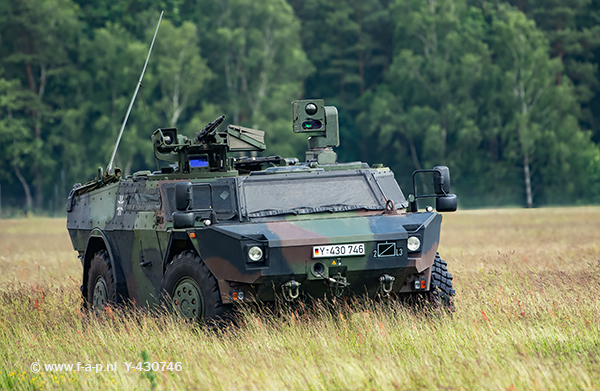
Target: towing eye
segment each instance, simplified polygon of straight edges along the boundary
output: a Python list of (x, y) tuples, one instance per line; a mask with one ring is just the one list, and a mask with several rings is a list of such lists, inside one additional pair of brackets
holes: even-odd
[(302, 284), (294, 280), (292, 280), (282, 285), (282, 290), (284, 299), (287, 301), (292, 301), (298, 298), (299, 296), (299, 287)]
[(379, 280), (380, 282), (380, 286), (384, 294), (384, 298), (388, 296), (392, 290), (395, 279), (396, 278), (387, 274), (386, 274), (381, 276), (380, 276)]

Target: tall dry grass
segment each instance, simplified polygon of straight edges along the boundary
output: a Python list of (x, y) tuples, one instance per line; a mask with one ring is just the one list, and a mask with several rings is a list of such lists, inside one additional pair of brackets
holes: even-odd
[[(81, 267), (70, 245), (63, 220), (29, 220), (1, 221), (0, 234), (0, 389), (249, 389), (339, 389), (348, 390), (379, 389), (588, 390), (600, 387), (600, 207), (531, 210), (465, 211), (444, 215), (441, 251), (454, 275), (457, 292), (455, 314), (408, 308), (396, 303), (359, 302), (324, 304), (278, 316), (253, 309), (241, 310), (237, 324), (216, 329), (184, 323), (169, 315), (146, 314), (142, 311), (111, 310), (102, 317), (80, 311), (79, 285)], [(30, 363), (117, 363), (117, 372), (31, 372)], [(155, 361), (182, 362), (182, 371), (127, 371), (123, 362)]]

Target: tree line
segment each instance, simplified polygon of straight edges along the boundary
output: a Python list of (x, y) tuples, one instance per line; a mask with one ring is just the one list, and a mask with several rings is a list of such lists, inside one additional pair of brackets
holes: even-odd
[(307, 143), (304, 136), (292, 134), (290, 101), (302, 98), (324, 98), (326, 105), (338, 106), (341, 137), (340, 160), (384, 163), (392, 168), (408, 194), (413, 170), (441, 165), (450, 166), (453, 186), (463, 207), (514, 205), (528, 206), (597, 203), (600, 196), (600, 86), (598, 68), (600, 57), (600, 0), (287, 0), (179, 0), (168, 3), (154, 0), (7, 0), (0, 4), (0, 200), (5, 215), (26, 211), (63, 213), (65, 197), (73, 183), (93, 180), (98, 166), (106, 167), (143, 64), (161, 9), (166, 11), (146, 74), (115, 161), (126, 174), (155, 166), (149, 134), (158, 127), (177, 127), (189, 137), (222, 113), (228, 122), (265, 130), (269, 155), (302, 156)]

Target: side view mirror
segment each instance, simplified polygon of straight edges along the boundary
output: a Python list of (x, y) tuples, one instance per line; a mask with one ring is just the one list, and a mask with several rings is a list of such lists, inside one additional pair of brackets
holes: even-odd
[(191, 204), (192, 194), (192, 186), (191, 182), (180, 182), (175, 185), (175, 206), (178, 211), (186, 211)]
[(453, 212), (457, 210), (457, 196), (453, 194), (449, 194), (445, 196), (441, 196), (436, 198), (436, 210), (439, 212)]
[(173, 222), (173, 228), (177, 229), (184, 228), (189, 228), (194, 227), (195, 223), (195, 217), (194, 213), (190, 212), (189, 213), (183, 212), (175, 212), (172, 214)]
[[(452, 212), (457, 210), (457, 199), (456, 195), (450, 194), (450, 175), (449, 168), (445, 166), (437, 166), (429, 170), (418, 170), (414, 171), (412, 176), (413, 182), (413, 194), (410, 194), (408, 198), (409, 203), (408, 212), (418, 212), (418, 205), (417, 200), (420, 198), (436, 198), (436, 210), (439, 212)], [(434, 194), (418, 195), (416, 183), (416, 174), (420, 173), (433, 173)]]
[(433, 168), (434, 172), (433, 178), (434, 184), (434, 190), (436, 195), (448, 195), (450, 192), (450, 175), (449, 168), (445, 166), (437, 166)]

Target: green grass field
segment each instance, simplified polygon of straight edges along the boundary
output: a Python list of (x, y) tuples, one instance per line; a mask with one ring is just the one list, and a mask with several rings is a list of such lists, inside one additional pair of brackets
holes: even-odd
[[(0, 220), (0, 389), (98, 389), (115, 390), (182, 389), (258, 390), (262, 389), (403, 390), (600, 390), (600, 206), (558, 209), (461, 211), (444, 215), (440, 252), (455, 277), (456, 313), (420, 312), (396, 303), (352, 303), (330, 308), (319, 306), (308, 311), (275, 317), (252, 310), (242, 313), (237, 325), (216, 329), (186, 324), (170, 316), (147, 315), (141, 312), (113, 310), (100, 317), (80, 311), (79, 291), (81, 267), (69, 240), (64, 220), (42, 219)], [(143, 361), (181, 363), (181, 370), (128, 371), (124, 362), (133, 362), (132, 367)], [(83, 369), (76, 372), (45, 371), (44, 364), (79, 363)], [(116, 363), (116, 371), (83, 371), (85, 365)], [(30, 368), (33, 362), (42, 364), (40, 373), (34, 373)]]

